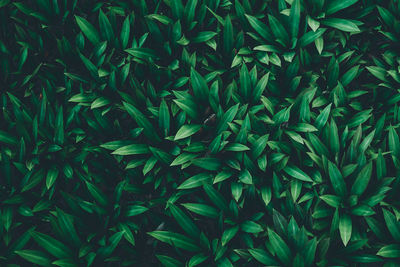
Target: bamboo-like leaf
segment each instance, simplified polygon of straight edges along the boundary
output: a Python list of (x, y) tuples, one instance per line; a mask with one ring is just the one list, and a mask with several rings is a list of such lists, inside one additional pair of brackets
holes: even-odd
[(76, 16), (75, 14), (75, 19), (77, 23), (81, 30), (92, 44), (95, 45), (100, 41), (99, 33), (98, 32), (92, 24), (85, 19), (79, 16)]
[(178, 140), (186, 138), (191, 136), (200, 130), (202, 126), (200, 125), (183, 125), (178, 131), (175, 136), (174, 139), (175, 141)]
[(21, 250), (15, 251), (16, 254), (28, 261), (32, 263), (36, 264), (40, 266), (51, 266), (51, 261), (49, 257), (44, 253), (40, 251), (34, 250), (30, 250), (26, 249), (28, 250)]
[(290, 12), (289, 20), (290, 24), (290, 31), (292, 38), (297, 38), (298, 33), (299, 29), (300, 19), (300, 8), (301, 8), (300, 4), (300, 0), (294, 0), (291, 7)]
[(181, 210), (176, 206), (174, 205), (170, 205), (169, 208), (173, 216), (178, 223), (186, 233), (194, 238), (196, 238), (200, 235), (200, 231), (199, 229), (189, 217)]
[(347, 246), (348, 243), (351, 237), (352, 231), (352, 221), (350, 216), (346, 214), (341, 214), (340, 216), (339, 227), (340, 235), (344, 245)]
[(288, 246), (287, 245), (279, 235), (272, 230), (268, 228), (268, 236), (271, 243), (278, 258), (285, 264), (289, 264), (290, 260), (291, 260), (292, 254)]
[(284, 169), (285, 172), (291, 176), (297, 179), (308, 182), (313, 182), (313, 181), (310, 176), (309, 176), (304, 172), (297, 167), (293, 165), (291, 166), (286, 166)]
[(194, 94), (195, 97), (203, 101), (208, 99), (209, 91), (206, 81), (193, 67), (191, 70), (190, 77)]
[(181, 234), (171, 232), (167, 231), (155, 231), (147, 233), (154, 238), (166, 243), (172, 246), (183, 249), (188, 251), (195, 252), (200, 251), (200, 249), (193, 240)]
[(351, 32), (359, 32), (360, 30), (356, 24), (349, 20), (337, 18), (328, 18), (323, 20), (320, 22), (324, 25), (338, 29), (342, 31)]
[(372, 171), (372, 162), (370, 162), (360, 171), (351, 189), (351, 191), (353, 194), (360, 195), (365, 191), (369, 183), (371, 177)]
[(33, 238), (38, 244), (38, 245), (42, 247), (49, 253), (56, 257), (61, 258), (68, 258), (72, 255), (72, 251), (69, 248), (59, 241), (47, 235), (38, 232), (32, 231), (31, 234)]
[(331, 162), (329, 162), (328, 165), (328, 170), (331, 183), (335, 193), (339, 195), (340, 196), (344, 196), (347, 192), (346, 185), (343, 179), (343, 177), (336, 165)]
[(134, 118), (137, 123), (140, 127), (144, 128), (144, 133), (150, 138), (156, 141), (159, 141), (160, 139), (157, 134), (153, 126), (150, 122), (137, 108), (130, 104), (125, 102), (123, 102), (123, 104), (126, 110), (131, 117)]

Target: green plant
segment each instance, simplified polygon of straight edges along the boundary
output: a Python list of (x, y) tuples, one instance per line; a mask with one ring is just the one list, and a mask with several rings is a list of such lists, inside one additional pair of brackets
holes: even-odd
[(399, 198), (400, 142), (398, 130), (400, 120), (399, 67), (400, 2), (396, 0), (186, 0), (114, 1), (40, 0), (16, 1), (0, 0), (0, 106), (0, 266), (386, 266), (398, 266), (400, 256), (400, 203)]

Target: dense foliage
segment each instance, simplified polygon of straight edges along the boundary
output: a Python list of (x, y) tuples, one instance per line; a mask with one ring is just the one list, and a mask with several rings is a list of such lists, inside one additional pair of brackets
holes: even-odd
[(117, 0), (108, 2), (81, 0), (0, 0), (0, 266), (295, 266), (400, 266), (400, 44), (400, 0)]

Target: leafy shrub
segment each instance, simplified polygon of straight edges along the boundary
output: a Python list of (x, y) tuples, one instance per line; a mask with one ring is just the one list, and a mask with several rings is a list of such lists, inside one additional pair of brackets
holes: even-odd
[(0, 158), (0, 266), (288, 266), (400, 266), (400, 142), (398, 132), (400, 121), (400, 49), (400, 2), (396, 0), (167, 0), (98, 1), (54, 0), (20, 1), (0, 0), (0, 77), (1, 81)]

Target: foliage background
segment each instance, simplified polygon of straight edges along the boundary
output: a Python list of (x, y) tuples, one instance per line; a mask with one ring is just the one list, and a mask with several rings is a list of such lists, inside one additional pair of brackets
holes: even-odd
[(400, 114), (399, 72), (400, 4), (399, 0), (150, 0), (112, 1), (37, 0), (18, 1), (0, 0), (0, 109), (0, 266), (336, 266), (400, 266), (400, 200), (399, 195), (400, 143), (398, 133)]

